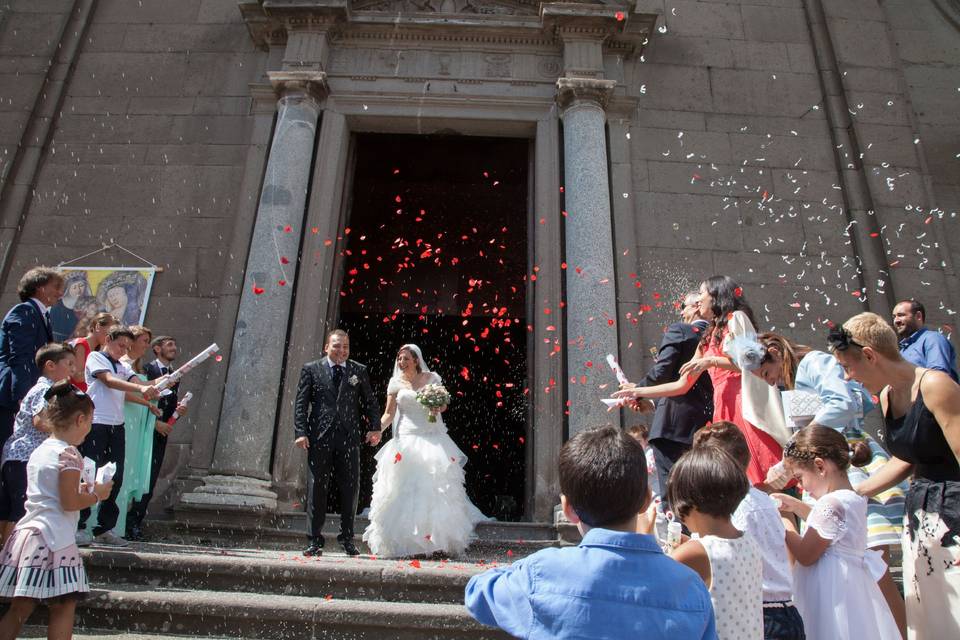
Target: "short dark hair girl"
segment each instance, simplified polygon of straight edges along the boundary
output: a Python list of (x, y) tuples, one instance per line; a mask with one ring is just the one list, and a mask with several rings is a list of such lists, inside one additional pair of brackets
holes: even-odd
[(707, 425), (696, 432), (693, 442), (694, 447), (708, 446), (718, 448), (730, 455), (744, 468), (748, 466), (751, 456), (747, 442), (741, 431), (734, 423), (726, 421), (718, 421)]
[(694, 509), (703, 514), (721, 518), (731, 517), (749, 490), (750, 484), (743, 467), (730, 455), (720, 448), (709, 446), (695, 447), (683, 455), (674, 466), (669, 476), (667, 498), (675, 513), (683, 520)]
[(638, 515), (646, 503), (648, 491), (645, 451), (639, 442), (616, 427), (608, 426), (579, 432), (564, 444), (560, 452), (559, 465), (560, 489), (570, 506), (585, 524), (592, 527), (601, 527), (621, 524)]
[(813, 423), (798, 431), (784, 449), (784, 459), (804, 468), (811, 468), (816, 458), (833, 461), (841, 471), (845, 470), (852, 464), (856, 466), (863, 466), (871, 460), (872, 454), (866, 442), (857, 442), (851, 447), (842, 433), (832, 428)]
[(744, 298), (742, 288), (729, 276), (719, 275), (708, 278), (703, 282), (703, 286), (712, 299), (712, 311), (714, 316), (713, 323), (713, 330), (705, 333), (704, 340), (708, 340), (711, 336), (717, 344), (721, 344), (723, 332), (729, 320), (729, 315), (735, 311), (743, 311), (747, 316), (753, 326), (758, 327), (751, 308)]

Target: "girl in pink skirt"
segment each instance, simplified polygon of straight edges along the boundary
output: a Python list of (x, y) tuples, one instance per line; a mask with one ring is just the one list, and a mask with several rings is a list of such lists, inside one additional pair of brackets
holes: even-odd
[(75, 539), (75, 534), (80, 510), (90, 507), (109, 496), (113, 482), (91, 486), (81, 480), (83, 460), (76, 448), (90, 432), (94, 406), (89, 397), (65, 380), (53, 385), (45, 394), (47, 406), (42, 415), (51, 428), (51, 435), (31, 454), (27, 466), (27, 492), (26, 513), (0, 552), (0, 598), (13, 598), (10, 607), (0, 622), (0, 640), (14, 640), (39, 600), (49, 605), (48, 639), (64, 640), (72, 637), (76, 598), (90, 590)]

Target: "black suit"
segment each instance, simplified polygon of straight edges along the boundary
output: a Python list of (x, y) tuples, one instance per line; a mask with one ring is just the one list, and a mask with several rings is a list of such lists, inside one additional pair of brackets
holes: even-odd
[[(153, 443), (151, 461), (151, 466), (148, 491), (140, 499), (133, 502), (127, 520), (127, 531), (140, 527), (148, 509), (164, 459), (168, 437), (156, 430), (153, 434)], [(158, 421), (166, 422), (172, 417), (178, 403), (178, 396), (179, 382), (170, 388), (172, 393), (158, 398), (158, 407), (162, 413)], [(164, 374), (155, 361), (143, 365), (144, 373), (149, 381), (156, 380)], [(171, 365), (165, 373), (171, 373), (174, 369)]]
[(40, 372), (35, 363), (35, 357), (38, 349), (53, 340), (52, 330), (36, 302), (31, 299), (11, 307), (0, 326), (0, 449), (13, 430), (15, 417), (22, 399), (39, 378)]
[[(691, 446), (694, 433), (713, 418), (713, 389), (709, 375), (703, 373), (690, 390), (684, 395), (659, 399), (650, 430), (649, 440), (657, 462), (657, 471), (662, 493), (666, 491), (667, 478), (674, 463)], [(651, 386), (678, 380), (680, 367), (694, 356), (708, 324), (703, 320), (692, 324), (676, 323), (669, 326), (661, 342), (655, 364), (637, 386)]]
[(380, 408), (372, 389), (366, 367), (352, 360), (346, 361), (338, 389), (333, 386), (334, 375), (328, 357), (305, 364), (302, 369), (297, 389), (295, 405), (295, 436), (309, 438), (308, 461), (311, 476), (307, 496), (307, 534), (312, 543), (323, 546), (322, 530), (326, 513), (327, 493), (331, 471), (335, 474), (340, 491), (341, 513), (341, 528), (338, 539), (341, 543), (352, 542), (354, 533), (353, 528), (359, 493), (359, 452), (365, 431), (380, 431)]

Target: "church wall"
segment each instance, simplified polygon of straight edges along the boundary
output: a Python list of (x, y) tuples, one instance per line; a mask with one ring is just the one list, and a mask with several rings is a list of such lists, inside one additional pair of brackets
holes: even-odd
[[(956, 300), (938, 248), (931, 245), (922, 256), (908, 255), (921, 233), (934, 230), (910, 206), (928, 210), (937, 204), (956, 212), (954, 183), (931, 194), (923, 188), (926, 175), (913, 141), (917, 125), (911, 120), (903, 83), (918, 72), (898, 62), (886, 29), (899, 21), (880, 10), (867, 11), (875, 2), (844, 3), (828, 0), (753, 0), (705, 2), (678, 0), (639, 0), (636, 10), (660, 13), (659, 27), (641, 60), (632, 64), (632, 87), (639, 92), (637, 109), (629, 128), (635, 237), (618, 237), (621, 349), (643, 353), (648, 366), (664, 327), (677, 317), (672, 303), (710, 274), (725, 273), (740, 281), (763, 329), (777, 330), (822, 349), (826, 322), (839, 322), (865, 309), (888, 315), (893, 299), (915, 296), (927, 304), (933, 325), (947, 321)], [(862, 270), (858, 252), (879, 238), (891, 268), (877, 274)], [(938, 70), (919, 74), (928, 82), (941, 82), (918, 97), (941, 102), (951, 78)], [(846, 211), (875, 210), (862, 216), (879, 228), (858, 233)], [(931, 138), (949, 123), (919, 120)], [(864, 93), (862, 85), (881, 77), (891, 86)], [(852, 106), (848, 116), (836, 110), (843, 101)], [(956, 222), (947, 216), (942, 233)], [(835, 47), (823, 44), (827, 33)]]
[[(155, 333), (177, 336), (183, 354), (195, 353), (215, 340), (229, 350), (232, 333), (216, 335), (219, 314), (231, 312), (230, 299), (241, 285), (246, 243), (241, 243), (241, 255), (230, 255), (236, 220), (257, 203), (260, 175), (243, 191), (248, 154), (263, 156), (262, 144), (258, 149), (249, 83), (261, 80), (268, 54), (255, 50), (235, 0), (170, 0), (163, 2), (102, 1), (95, 3), (53, 124), (51, 145), (45, 149), (3, 289), (3, 308), (14, 302), (17, 279), (30, 266), (70, 260), (114, 241), (165, 268), (155, 277), (145, 322)], [(27, 90), (36, 90), (39, 63), (12, 47), (31, 47), (9, 34), (13, 24), (28, 36), (41, 60), (57, 43), (49, 44), (49, 25), (74, 2), (13, 3), (14, 15), (4, 18), (5, 31), (0, 43), (10, 43), (0, 58), (9, 72), (0, 77), (4, 95), (22, 95), (15, 104), (2, 101), (20, 114), (2, 129), (39, 116), (28, 109)], [(215, 431), (218, 410), (192, 416), (172, 437), (159, 494), (164, 492), (167, 480), (188, 464), (193, 434)], [(204, 380), (218, 364), (211, 362), (181, 385), (198, 396), (195, 405), (219, 405), (220, 398), (203, 397)], [(113, 250), (82, 261), (85, 265), (139, 266), (140, 262), (121, 251)], [(5, 135), (0, 143), (7, 150), (14, 138)], [(266, 132), (258, 133), (269, 141), (269, 122)], [(22, 7), (36, 5), (31, 14)]]

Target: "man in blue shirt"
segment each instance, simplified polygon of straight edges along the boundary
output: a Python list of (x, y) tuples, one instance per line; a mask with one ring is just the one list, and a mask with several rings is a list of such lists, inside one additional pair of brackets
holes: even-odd
[(509, 566), (494, 568), (473, 577), (466, 586), (465, 605), (480, 623), (497, 627), (517, 637), (534, 639), (559, 638), (595, 639), (606, 638), (643, 638), (647, 640), (708, 640), (717, 638), (714, 615), (707, 587), (695, 572), (664, 555), (654, 536), (638, 534), (638, 520), (650, 501), (644, 451), (639, 442), (611, 426), (578, 433), (562, 447), (559, 462), (561, 502), (565, 516), (577, 526), (584, 538), (577, 547), (544, 549)]
[(958, 378), (956, 366), (956, 353), (953, 346), (947, 338), (938, 332), (930, 330), (924, 327), (926, 316), (924, 305), (914, 300), (900, 301), (893, 309), (893, 325), (899, 339), (899, 347), (902, 357), (918, 367), (934, 369), (948, 373), (956, 382)]

